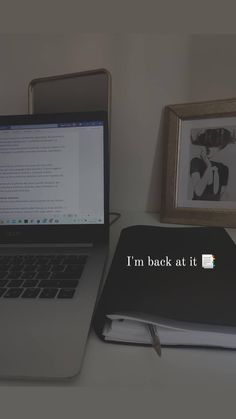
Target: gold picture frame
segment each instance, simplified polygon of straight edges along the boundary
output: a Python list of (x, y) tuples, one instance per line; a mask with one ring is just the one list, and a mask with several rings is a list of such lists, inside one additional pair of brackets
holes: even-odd
[[(160, 217), (162, 222), (182, 224), (236, 227), (236, 98), (231, 99), (173, 105), (167, 106), (165, 110), (166, 124), (165, 149), (162, 189), (162, 200)], [(220, 151), (216, 157), (211, 157), (212, 151)]]

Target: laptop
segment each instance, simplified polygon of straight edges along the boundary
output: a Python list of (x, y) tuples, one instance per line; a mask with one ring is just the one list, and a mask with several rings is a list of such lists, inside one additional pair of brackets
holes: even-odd
[(1, 338), (0, 351), (0, 378), (63, 379), (75, 376), (80, 372), (91, 321), (104, 269), (108, 247), (109, 228), (108, 195), (108, 161), (107, 116), (106, 112), (83, 113), (7, 116), (0, 116), (0, 334)]

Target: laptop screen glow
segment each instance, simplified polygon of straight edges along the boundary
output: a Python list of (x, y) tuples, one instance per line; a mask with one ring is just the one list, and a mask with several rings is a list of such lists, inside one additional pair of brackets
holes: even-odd
[(85, 224), (104, 224), (104, 186), (103, 121), (85, 122), (46, 124), (0, 126), (0, 224), (11, 225)]

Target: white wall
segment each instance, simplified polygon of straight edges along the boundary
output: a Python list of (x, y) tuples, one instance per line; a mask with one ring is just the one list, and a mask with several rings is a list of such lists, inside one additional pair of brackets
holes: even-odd
[(95, 35), (28, 35), (0, 35), (0, 114), (27, 113), (27, 87), (30, 80), (37, 77), (67, 73), (102, 67), (106, 68), (112, 73), (113, 85), (112, 112), (111, 186), (111, 209), (115, 210), (130, 209), (155, 211), (159, 208), (161, 183), (163, 128), (163, 108), (166, 104), (236, 96), (236, 60), (236, 35), (198, 35), (194, 36), (180, 35)]

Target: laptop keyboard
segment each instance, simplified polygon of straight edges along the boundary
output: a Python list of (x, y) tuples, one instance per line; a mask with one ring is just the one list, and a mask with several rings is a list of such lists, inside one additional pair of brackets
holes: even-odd
[(83, 254), (79, 255), (63, 254), (38, 255), (28, 255), (0, 256), (0, 298), (11, 298), (33, 299), (37, 298), (44, 299), (70, 299), (74, 296), (88, 256)]

